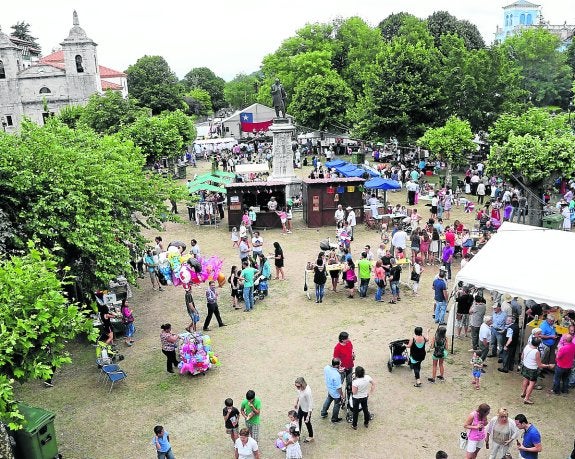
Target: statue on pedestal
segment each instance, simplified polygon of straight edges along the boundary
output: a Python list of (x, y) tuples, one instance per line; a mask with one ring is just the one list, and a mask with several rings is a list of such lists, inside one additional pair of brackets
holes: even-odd
[(282, 114), (282, 118), (285, 118), (285, 111), (287, 95), (283, 87), (280, 82), (279, 78), (275, 78), (275, 83), (271, 86), (271, 90), (270, 92), (272, 96), (273, 100), (273, 105), (275, 109), (276, 115), (279, 118), (280, 111)]

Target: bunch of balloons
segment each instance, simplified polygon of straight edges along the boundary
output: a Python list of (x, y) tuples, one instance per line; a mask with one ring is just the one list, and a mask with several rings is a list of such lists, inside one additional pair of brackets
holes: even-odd
[(180, 374), (184, 374), (188, 372), (192, 374), (197, 374), (202, 373), (210, 369), (212, 365), (221, 366), (218, 356), (212, 350), (210, 337), (206, 335), (202, 335), (198, 333), (185, 338), (184, 343), (180, 350), (180, 362), (178, 366), (180, 370)]
[(206, 281), (217, 281), (221, 288), (225, 283), (225, 276), (221, 271), (224, 262), (220, 258), (215, 256), (194, 258), (191, 254), (183, 254), (181, 248), (174, 245), (170, 245), (167, 251), (160, 254), (158, 267), (160, 271), (169, 284), (176, 286), (182, 285), (186, 289), (190, 288), (190, 284), (199, 284)]

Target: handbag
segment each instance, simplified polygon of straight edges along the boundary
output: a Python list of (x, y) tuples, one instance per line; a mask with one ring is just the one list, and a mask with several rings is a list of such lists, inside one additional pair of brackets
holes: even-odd
[(411, 275), (411, 277), (410, 277), (412, 281), (419, 282), (420, 278), (420, 274), (416, 273), (415, 270), (412, 270)]
[(459, 441), (459, 445), (460, 449), (465, 450), (467, 447), (468, 440), (468, 436), (466, 431), (462, 431), (460, 434)]

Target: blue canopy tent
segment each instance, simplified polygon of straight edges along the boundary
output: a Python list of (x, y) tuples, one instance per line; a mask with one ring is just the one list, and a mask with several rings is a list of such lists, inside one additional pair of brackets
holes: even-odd
[[(367, 172), (370, 176), (375, 177), (379, 175), (371, 170), (367, 170), (352, 164), (346, 162), (342, 162), (342, 164), (333, 167), (336, 171), (346, 177), (361, 177)], [(326, 163), (326, 167), (327, 165), (330, 163)]]
[(380, 177), (376, 177), (365, 182), (363, 186), (367, 189), (376, 189), (384, 191), (384, 209), (387, 208), (386, 192), (389, 190), (401, 189), (401, 184), (397, 181)]
[(341, 166), (347, 164), (345, 161), (338, 159), (336, 159), (325, 163), (325, 166), (331, 169), (332, 168), (336, 168), (334, 167)]

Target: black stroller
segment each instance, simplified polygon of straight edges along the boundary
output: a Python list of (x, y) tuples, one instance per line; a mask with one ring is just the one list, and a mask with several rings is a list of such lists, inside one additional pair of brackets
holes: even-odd
[(408, 342), (409, 344), (409, 339), (401, 339), (389, 343), (390, 356), (387, 365), (389, 372), (392, 372), (394, 366), (401, 366), (409, 362), (409, 353), (407, 347)]

